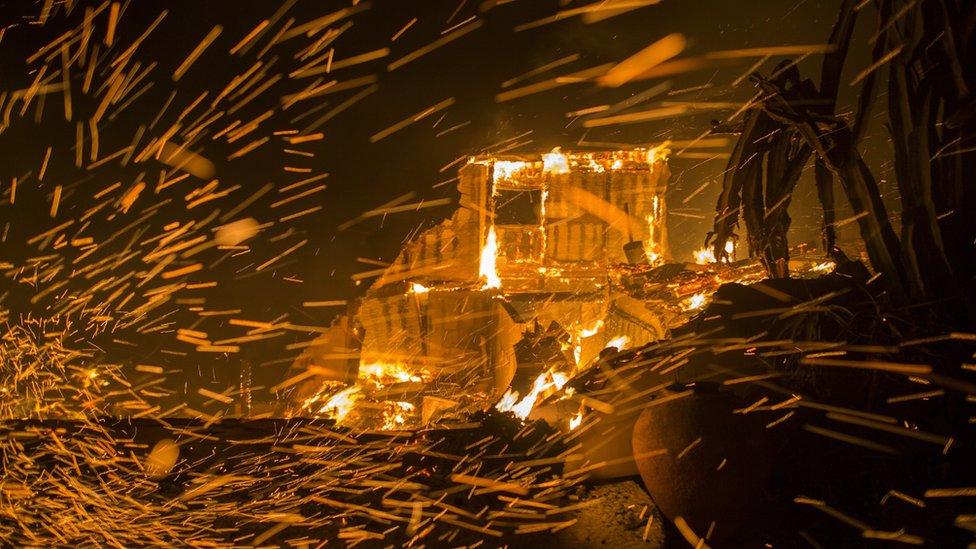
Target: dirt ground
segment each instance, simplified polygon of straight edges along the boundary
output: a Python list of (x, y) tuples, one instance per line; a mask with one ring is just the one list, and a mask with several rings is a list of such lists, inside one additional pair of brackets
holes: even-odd
[(577, 512), (578, 523), (549, 536), (542, 544), (530, 544), (535, 547), (546, 546), (568, 548), (586, 548), (601, 547), (614, 548), (663, 547), (664, 537), (662, 519), (649, 496), (637, 480), (627, 480), (592, 487), (580, 497), (581, 509)]

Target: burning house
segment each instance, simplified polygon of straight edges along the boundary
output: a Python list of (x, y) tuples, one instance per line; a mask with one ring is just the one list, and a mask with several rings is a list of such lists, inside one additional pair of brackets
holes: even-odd
[(405, 411), (423, 420), (466, 399), (502, 399), (502, 404), (525, 416), (537, 394), (560, 385), (608, 346), (639, 345), (664, 337), (675, 310), (631, 295), (622, 281), (630, 273), (649, 270), (668, 259), (665, 193), (669, 174), (665, 147), (655, 148), (596, 153), (552, 152), (533, 156), (472, 158), (459, 170), (459, 206), (450, 218), (416, 237), (404, 247), (396, 261), (375, 281), (350, 317), (342, 319), (295, 363), (296, 370), (307, 374), (306, 384), (295, 393), (306, 411), (344, 418), (351, 399), (360, 399), (363, 384), (371, 388), (371, 399), (398, 404), (376, 406), (384, 411), (384, 427), (401, 425)]

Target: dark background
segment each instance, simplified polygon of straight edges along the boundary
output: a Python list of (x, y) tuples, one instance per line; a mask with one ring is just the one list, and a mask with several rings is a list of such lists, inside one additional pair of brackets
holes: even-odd
[[(302, 308), (302, 302), (353, 298), (365, 289), (350, 280), (352, 273), (378, 268), (356, 261), (360, 257), (390, 262), (408, 236), (449, 216), (453, 205), (371, 219), (339, 232), (336, 226), (407, 192), (418, 194), (411, 201), (457, 196), (452, 183), (437, 186), (455, 176), (455, 168), (441, 170), (454, 160), (529, 131), (523, 151), (573, 149), (580, 140), (645, 145), (666, 139), (691, 140), (732, 111), (713, 111), (648, 123), (585, 129), (564, 113), (596, 105), (613, 104), (670, 79), (672, 90), (698, 89), (657, 98), (634, 109), (652, 108), (656, 101), (746, 101), (754, 92), (748, 82), (729, 87), (756, 59), (741, 59), (736, 65), (632, 83), (612, 90), (584, 82), (502, 103), (494, 101), (502, 82), (567, 55), (580, 53), (580, 59), (515, 86), (623, 59), (669, 33), (682, 32), (690, 42), (682, 57), (693, 57), (710, 51), (767, 46), (825, 43), (840, 1), (668, 0), (590, 25), (575, 17), (518, 33), (515, 27), (586, 3), (549, 0), (514, 0), (481, 13), (477, 0), (380, 1), (349, 19), (354, 24), (334, 42), (336, 60), (385, 47), (393, 50), (387, 58), (334, 72), (339, 82), (375, 73), (379, 89), (321, 127), (325, 139), (292, 147), (314, 153), (314, 159), (281, 154), (281, 146), (266, 146), (232, 163), (221, 160), (237, 148), (205, 139), (202, 154), (215, 161), (221, 184), (243, 187), (215, 205), (225, 212), (269, 181), (279, 188), (307, 176), (328, 172), (327, 190), (299, 202), (286, 212), (268, 209), (268, 203), (283, 196), (274, 191), (237, 217), (253, 216), (262, 223), (321, 203), (323, 210), (288, 223), (275, 223), (251, 241), (250, 257), (207, 256), (208, 268), (188, 281), (217, 280), (218, 286), (205, 292), (207, 309), (240, 308), (242, 318), (270, 321), (285, 314), (294, 323), (326, 326), (340, 309)], [(171, 118), (207, 89), (214, 94), (231, 78), (247, 69), (280, 22), (243, 56), (228, 56), (228, 49), (279, 6), (279, 2), (177, 0), (165, 2), (140, 0), (124, 3), (114, 51), (127, 46), (165, 9), (170, 13), (134, 55), (141, 63), (159, 62), (148, 78), (154, 86), (100, 129), (100, 158), (130, 144), (136, 128), (154, 117), (175, 87), (178, 93), (166, 116)], [(143, 170), (153, 186), (159, 167), (107, 165), (93, 172), (73, 167), (74, 123), (64, 120), (60, 94), (49, 94), (39, 123), (31, 111), (0, 133), (0, 230), (9, 224), (7, 238), (0, 246), (0, 260), (19, 265), (39, 252), (25, 244), (27, 239), (81, 213), (92, 204), (90, 196), (114, 181), (131, 184)], [(125, 363), (165, 363), (184, 372), (171, 376), (184, 399), (202, 385), (219, 391), (235, 380), (242, 359), (255, 363), (255, 383), (274, 384), (298, 351), (285, 351), (284, 345), (311, 337), (297, 333), (246, 347), (234, 355), (160, 356), (160, 350), (181, 348), (169, 331), (104, 338), (99, 343), (104, 360)], [(726, 158), (672, 157), (668, 196), (669, 216), (671, 247), (675, 259), (688, 260), (708, 232)], [(0, 19), (6, 30), (0, 45), (0, 91), (28, 88), (40, 64), (24, 65), (25, 58), (82, 20), (83, 3), (67, 16), (57, 9), (43, 26), (36, 21), (42, 3), (2, 1)], [(275, 114), (254, 136), (298, 128), (362, 90), (356, 89), (309, 100)], [(809, 168), (793, 199), (793, 242), (818, 242), (819, 213)], [(473, 16), (483, 20), (483, 27), (397, 70), (388, 72), (386, 64), (438, 38), (442, 31)], [(45, 303), (29, 303), (36, 288), (2, 277), (0, 291), (13, 315), (45, 315)], [(216, 339), (242, 334), (219, 318), (204, 321), (177, 305), (151, 313), (158, 316), (172, 310), (173, 326), (204, 330)], [(285, 79), (232, 118), (247, 120), (281, 104), (279, 98), (312, 82)], [(199, 183), (189, 184), (149, 222), (148, 238), (169, 222), (203, 217), (211, 210), (186, 212), (178, 202)], [(455, 105), (373, 144), (369, 136), (450, 96)], [(223, 34), (175, 85), (169, 76), (206, 33), (216, 24), (224, 26)], [(349, 2), (300, 0), (284, 15), (299, 24), (346, 6)], [(288, 73), (300, 64), (292, 56), (310, 40), (302, 38), (275, 47), (263, 58), (280, 57), (271, 72)], [(886, 137), (882, 128), (873, 128), (864, 144), (868, 160), (886, 174)], [(847, 66), (848, 80), (869, 64), (868, 28), (860, 28)], [(136, 218), (132, 214), (93, 222), (86, 233), (101, 241)], [(310, 242), (273, 269), (254, 274), (253, 267), (307, 237)], [(57, 220), (47, 216), (51, 193), (57, 183), (65, 186)], [(24, 175), (37, 170), (49, 145), (54, 151), (44, 182)], [(75, 121), (89, 117), (95, 103), (75, 94)], [(800, 63), (802, 74), (818, 80), (820, 56), (812, 56)], [(15, 175), (23, 180), (14, 205), (9, 204), (9, 183)], [(839, 112), (851, 109), (851, 87), (843, 84)], [(288, 174), (282, 165), (312, 167), (312, 174)], [(419, 21), (392, 44), (391, 37), (415, 16)], [(132, 211), (148, 208), (156, 198), (144, 194)], [(841, 240), (853, 241), (854, 224), (841, 228)], [(326, 102), (330, 105), (298, 122), (291, 121)], [(438, 131), (470, 121), (466, 126), (437, 138)], [(768, 73), (782, 57), (774, 57), (760, 68)], [(97, 40), (104, 32), (104, 13), (94, 34)], [(732, 147), (692, 151), (727, 153)]]

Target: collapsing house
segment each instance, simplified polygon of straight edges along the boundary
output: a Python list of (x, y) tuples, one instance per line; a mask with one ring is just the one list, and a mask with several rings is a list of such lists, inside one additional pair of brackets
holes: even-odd
[(664, 337), (675, 312), (629, 295), (622, 280), (627, 274), (663, 263), (668, 256), (665, 193), (669, 174), (664, 147), (595, 153), (552, 153), (513, 157), (474, 157), (459, 170), (459, 206), (452, 217), (412, 239), (367, 292), (349, 318), (342, 319), (296, 361), (295, 370), (304, 373), (305, 387), (294, 394), (304, 413), (323, 414), (344, 421), (350, 411), (363, 407), (381, 411), (385, 428), (429, 420), (437, 412), (469, 399), (506, 399), (514, 408), (527, 393), (535, 394), (589, 363), (603, 348), (639, 345)]

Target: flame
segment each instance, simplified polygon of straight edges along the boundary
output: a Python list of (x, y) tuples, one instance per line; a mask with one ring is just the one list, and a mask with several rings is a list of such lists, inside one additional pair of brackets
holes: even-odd
[(528, 162), (520, 161), (495, 161), (493, 166), (493, 179), (494, 181), (510, 179), (517, 173), (527, 168), (529, 164)]
[(605, 348), (617, 348), (618, 350), (622, 350), (626, 349), (630, 342), (630, 338), (626, 335), (622, 335), (613, 338), (606, 343)]
[(692, 296), (686, 300), (682, 303), (684, 311), (688, 311), (695, 310), (702, 308), (706, 304), (707, 300), (705, 293), (697, 293)]
[(431, 289), (419, 283), (411, 283), (410, 292), (416, 294), (421, 294), (428, 293)]
[[(338, 423), (342, 422), (354, 408), (357, 401), (362, 398), (361, 389), (357, 386), (350, 386), (334, 394), (318, 409), (317, 414), (324, 415), (333, 419)], [(309, 400), (314, 400), (316, 396)]]
[(425, 377), (423, 371), (419, 372), (413, 371), (403, 364), (377, 363), (369, 363), (371, 364), (360, 365), (359, 370), (358, 379), (361, 384), (368, 383), (376, 386), (380, 388), (393, 383), (416, 382), (423, 382)]
[(694, 259), (696, 264), (702, 265), (710, 263), (715, 263), (715, 259), (713, 250), (709, 247), (703, 247), (693, 252)]
[(546, 213), (547, 215), (547, 203), (549, 195), (548, 187), (544, 186), (543, 187), (540, 194), (540, 204), (539, 217), (540, 221), (538, 229), (539, 231), (541, 245), (540, 246), (539, 259), (540, 263), (544, 263), (547, 246)]
[(591, 328), (583, 328), (579, 330), (579, 336), (581, 339), (591, 337), (596, 334), (602, 329), (604, 325), (604, 321), (600, 319), (595, 322)]
[(558, 174), (568, 174), (575, 168), (587, 169), (597, 173), (624, 168), (626, 163), (635, 164), (645, 163), (653, 170), (656, 163), (667, 161), (671, 152), (669, 140), (656, 146), (615, 152), (608, 155), (585, 153), (564, 153), (558, 146), (548, 153), (542, 154), (542, 165), (537, 161), (496, 160), (491, 157), (470, 157), (468, 163), (482, 164), (490, 167), (493, 181), (511, 180), (524, 170), (538, 171), (541, 166), (543, 173)]
[(670, 155), (671, 151), (669, 147), (671, 141), (665, 141), (665, 142), (657, 146), (651, 148), (647, 150), (646, 157), (648, 164), (652, 165), (659, 161), (666, 161)]
[(836, 263), (833, 261), (825, 261), (813, 266), (811, 270), (815, 272), (829, 272), (833, 271), (836, 267)]
[(501, 399), (496, 405), (496, 409), (503, 412), (510, 411), (521, 419), (527, 418), (541, 394), (561, 389), (568, 380), (568, 376), (562, 373), (548, 371), (541, 374), (534, 380), (532, 388), (526, 396), (520, 400), (518, 391), (507, 390)]
[(87, 389), (88, 388), (93, 385), (97, 385), (97, 380), (99, 376), (99, 372), (95, 369), (88, 369), (82, 379), (83, 387)]
[(384, 430), (395, 430), (401, 428), (407, 421), (407, 417), (415, 411), (415, 405), (409, 402), (401, 401), (387, 401), (383, 414), (383, 418), (384, 422), (383, 427)]
[(564, 271), (557, 267), (552, 267), (540, 266), (535, 270), (540, 274), (550, 277), (558, 278), (563, 277)]
[(570, 172), (569, 162), (567, 156), (561, 153), (559, 147), (555, 147), (550, 153), (542, 155), (543, 159), (543, 170), (545, 173), (560, 174), (565, 174)]
[(587, 155), (587, 167), (593, 171), (597, 173), (602, 173), (606, 171), (605, 167), (594, 159), (592, 155)]
[(519, 392), (510, 390), (509, 388), (496, 405), (496, 409), (500, 411), (511, 411), (518, 402)]
[(646, 216), (646, 220), (648, 228), (648, 236), (645, 242), (645, 254), (650, 264), (655, 265), (661, 259), (660, 246), (656, 232), (656, 227), (655, 223), (660, 213), (660, 197), (656, 195), (652, 197), (652, 212)]
[(576, 414), (576, 415), (569, 419), (569, 429), (572, 431), (579, 427), (582, 422), (583, 417), (582, 410)]
[[(694, 258), (696, 263), (702, 265), (710, 263), (716, 263), (716, 259), (714, 255), (713, 247), (703, 247), (693, 252)], [(732, 239), (725, 242), (725, 252), (731, 255), (734, 253), (735, 247)]]
[(598, 319), (590, 328), (578, 328), (571, 332), (571, 339), (573, 351), (573, 355), (575, 364), (579, 365), (581, 361), (583, 348), (582, 341), (584, 339), (592, 337), (601, 331), (604, 326), (604, 322), (602, 319)]
[(501, 288), (501, 281), (497, 272), (496, 262), (497, 254), (497, 238), (494, 226), (490, 226), (487, 236), (485, 244), (481, 252), (479, 271), (479, 275), (484, 281), (483, 289)]
[[(359, 401), (372, 399), (376, 391), (396, 383), (428, 381), (430, 374), (427, 370), (412, 368), (407, 364), (378, 362), (361, 365), (355, 385), (346, 386), (340, 381), (326, 381), (318, 392), (304, 401), (302, 407), (316, 416), (323, 416), (333, 419), (338, 423), (351, 423), (353, 413), (359, 405)], [(409, 402), (393, 401), (383, 401), (382, 429), (398, 429), (404, 426), (415, 409), (415, 405)], [(357, 414), (356, 421), (364, 419)]]

